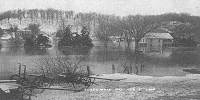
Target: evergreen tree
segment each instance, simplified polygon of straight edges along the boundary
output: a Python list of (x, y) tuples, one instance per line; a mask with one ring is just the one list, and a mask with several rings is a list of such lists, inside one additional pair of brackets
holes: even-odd
[(82, 35), (81, 33), (81, 37), (80, 42), (82, 46), (92, 47), (93, 46), (92, 41), (92, 40), (89, 35), (89, 31), (88, 31), (87, 27), (83, 26), (82, 30), (81, 31)]
[(63, 32), (63, 36), (59, 42), (59, 44), (57, 45), (62, 46), (72, 46), (72, 33), (70, 27), (69, 26), (65, 28)]
[(49, 46), (49, 42), (50, 42), (48, 37), (43, 35), (44, 34), (39, 34), (35, 41), (35, 45), (38, 46), (42, 46), (40, 45), (45, 46)]
[[(59, 44), (58, 44), (61, 48), (61, 46), (65, 46), (80, 47), (91, 47), (93, 46), (91, 38), (90, 38), (88, 29), (85, 27), (83, 27), (81, 31), (81, 35), (80, 36), (77, 32), (73, 33), (72, 34), (71, 30), (69, 26), (67, 27), (66, 27), (64, 31), (63, 36), (59, 42)], [(62, 31), (59, 31), (56, 33), (60, 32)]]

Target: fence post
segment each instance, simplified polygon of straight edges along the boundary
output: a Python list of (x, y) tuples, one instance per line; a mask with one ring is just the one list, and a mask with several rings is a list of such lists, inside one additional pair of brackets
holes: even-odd
[(139, 65), (140, 64), (136, 64), (135, 69), (136, 67), (136, 71), (135, 74), (138, 75), (139, 71), (139, 67), (138, 69)]
[(19, 72), (18, 73), (20, 78), (21, 74), (21, 63), (17, 63), (19, 64), (19, 69), (18, 67)]
[(128, 74), (132, 74), (133, 73), (133, 69), (132, 64), (131, 65), (130, 63), (129, 70)]
[(87, 73), (89, 77), (91, 73), (90, 72), (90, 68), (91, 67), (87, 66)]
[(112, 72), (114, 75), (115, 71), (115, 67), (113, 63), (112, 65)]
[(140, 70), (142, 73), (143, 67), (144, 69), (144, 64), (142, 62)]
[(26, 73), (26, 65), (22, 65), (24, 66), (24, 80), (26, 76), (25, 77)]

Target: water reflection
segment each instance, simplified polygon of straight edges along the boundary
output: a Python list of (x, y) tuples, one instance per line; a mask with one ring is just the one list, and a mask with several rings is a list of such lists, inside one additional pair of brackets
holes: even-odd
[[(138, 55), (135, 54), (133, 49), (134, 45), (130, 48), (124, 48), (121, 42), (121, 47), (110, 42), (106, 48), (101, 42), (96, 41), (94, 48), (71, 48), (70, 47), (60, 48), (55, 47), (49, 48), (36, 48), (38, 49), (20, 47), (10, 46), (3, 45), (0, 51), (0, 64), (2, 69), (1, 72), (5, 72), (2, 74), (0, 74), (0, 78), (2, 79), (1, 75), (2, 76), (6, 76), (3, 74), (10, 72), (16, 72), (16, 66), (15, 66), (18, 62), (26, 64), (29, 70), (36, 67), (35, 63), (39, 59), (43, 57), (54, 56), (64, 56), (69, 57), (79, 55), (81, 55), (83, 59), (83, 63), (87, 64), (91, 66), (91, 70), (96, 74), (108, 73), (112, 73), (112, 67), (114, 64), (116, 72), (130, 73), (134, 73), (140, 75), (164, 76), (169, 75), (185, 75), (186, 73), (182, 71), (183, 68), (188, 67), (193, 67), (197, 68), (200, 64), (200, 48), (166, 48), (161, 51), (152, 51), (144, 52)], [(141, 48), (141, 50), (145, 50), (145, 48)]]
[(65, 55), (89, 55), (90, 53), (91, 48), (85, 47), (76, 48), (68, 47), (62, 47), (58, 48), (59, 51)]
[(48, 55), (47, 48), (34, 48), (30, 47), (26, 47), (24, 48), (25, 54), (26, 55)]
[(174, 50), (173, 51), (170, 57), (170, 62), (174, 64), (176, 63), (180, 65), (181, 66), (185, 67), (190, 66), (199, 65), (200, 63), (200, 56), (199, 52), (200, 54), (199, 50), (200, 52), (199, 48), (178, 48)]

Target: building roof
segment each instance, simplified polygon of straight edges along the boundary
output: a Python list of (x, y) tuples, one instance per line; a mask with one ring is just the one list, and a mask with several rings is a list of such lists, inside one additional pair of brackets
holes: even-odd
[(173, 37), (168, 33), (148, 33), (144, 36), (147, 38), (153, 38), (166, 39), (173, 39)]
[(165, 28), (157, 28), (157, 29), (150, 31), (153, 33), (170, 33), (172, 32)]

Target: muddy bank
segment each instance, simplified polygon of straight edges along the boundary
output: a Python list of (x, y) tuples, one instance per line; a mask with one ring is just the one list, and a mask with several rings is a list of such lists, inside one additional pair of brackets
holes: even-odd
[(84, 91), (80, 92), (61, 91), (59, 90), (45, 90), (42, 94), (38, 94), (34, 96), (32, 96), (32, 100), (184, 100), (193, 99), (198, 100), (200, 96), (200, 79), (199, 75), (188, 75), (181, 77), (168, 76), (164, 77), (158, 77), (142, 76), (123, 74), (105, 74), (98, 77), (110, 78), (111, 77), (117, 79), (122, 78), (126, 78), (125, 80), (117, 81), (100, 80), (96, 80), (96, 84), (93, 85), (89, 88)]

